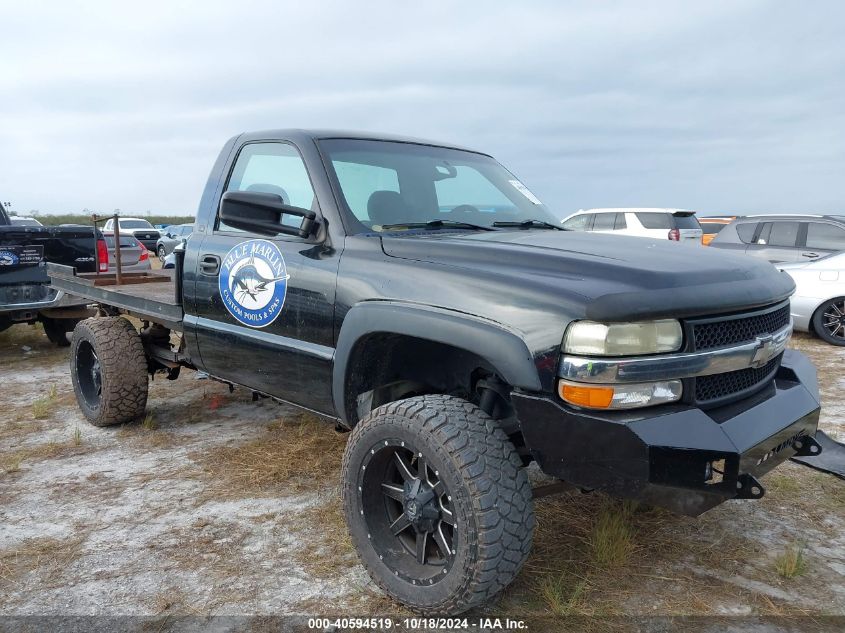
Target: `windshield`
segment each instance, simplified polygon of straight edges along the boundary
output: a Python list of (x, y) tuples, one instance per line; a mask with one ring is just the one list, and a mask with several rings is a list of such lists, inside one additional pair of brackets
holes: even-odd
[(362, 231), (399, 230), (433, 222), (432, 227), (460, 228), (457, 222), (486, 228), (500, 222), (523, 222), (534, 220), (559, 225), (560, 221), (514, 176), (490, 157), (466, 151), (399, 142), (340, 139), (320, 141), (320, 146), (334, 170), (346, 205)]
[(120, 220), (120, 227), (128, 229), (140, 229), (153, 228), (151, 224), (147, 221), (141, 220)]
[(41, 223), (34, 219), (30, 218), (12, 218), (12, 224), (20, 226), (41, 226)]

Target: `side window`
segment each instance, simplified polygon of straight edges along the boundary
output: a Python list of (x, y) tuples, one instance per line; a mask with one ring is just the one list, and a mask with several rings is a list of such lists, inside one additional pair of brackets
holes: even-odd
[(772, 222), (768, 242), (769, 246), (790, 247), (795, 247), (799, 229), (799, 222)]
[(627, 223), (625, 213), (617, 213), (616, 215), (614, 229), (617, 230), (623, 230), (627, 228)]
[(746, 244), (752, 244), (754, 236), (758, 223), (743, 223), (736, 226), (737, 235), (742, 242)]
[(643, 212), (639, 212), (635, 214), (642, 225), (646, 229), (669, 229), (673, 228), (673, 218), (671, 214), (667, 213)]
[(816, 222), (809, 222), (807, 229), (806, 248), (813, 249), (839, 251), (845, 250), (845, 229), (831, 224)]
[(362, 222), (370, 222), (368, 207), (371, 195), (378, 191), (400, 192), (397, 170), (368, 164), (337, 161), (332, 161), (333, 166), (348, 206), (356, 218)]
[(589, 216), (586, 214), (581, 214), (568, 219), (564, 222), (562, 226), (567, 230), (578, 231), (585, 231), (587, 226)]
[(615, 218), (616, 214), (612, 213), (599, 213), (594, 216), (593, 230), (596, 231), (613, 230), (615, 222)]
[[(316, 199), (303, 161), (297, 150), (291, 144), (276, 142), (246, 144), (241, 150), (233, 168), (226, 191), (243, 191), (279, 194), (285, 204), (311, 210)], [(299, 226), (301, 221), (298, 217), (285, 215), (282, 220), (286, 225)], [(233, 232), (244, 232), (219, 222), (218, 229)]]

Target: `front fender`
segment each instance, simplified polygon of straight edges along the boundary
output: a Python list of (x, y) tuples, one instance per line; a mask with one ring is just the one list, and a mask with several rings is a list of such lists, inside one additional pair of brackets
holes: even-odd
[(414, 337), (460, 348), (484, 358), (509, 385), (529, 391), (541, 391), (541, 385), (536, 366), (527, 346), (518, 334), (493, 321), (454, 311), (430, 306), (392, 301), (366, 301), (353, 306), (343, 320), (336, 347), (332, 386), (334, 405), (339, 416), (347, 423), (346, 402), (346, 389), (349, 363), (355, 344), (365, 336), (380, 332)]

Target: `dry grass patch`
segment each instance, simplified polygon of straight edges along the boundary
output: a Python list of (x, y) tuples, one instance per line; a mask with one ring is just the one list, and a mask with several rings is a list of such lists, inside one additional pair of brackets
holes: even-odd
[[(585, 494), (576, 492), (537, 500), (535, 504), (537, 523), (532, 554), (515, 583), (506, 590), (496, 614), (526, 618), (567, 616), (576, 618), (609, 617), (641, 613), (679, 615), (713, 614), (720, 601), (735, 601), (740, 592), (730, 581), (731, 575), (760, 553), (752, 541), (733, 532), (720, 514), (695, 518), (678, 516), (663, 510), (613, 500), (599, 493)], [(687, 564), (715, 570), (714, 577), (707, 579), (707, 593), (701, 594), (702, 579), (688, 570)], [(647, 603), (640, 598), (645, 593), (652, 597)]]
[(346, 435), (337, 433), (332, 426), (309, 414), (299, 414), (278, 420), (269, 425), (261, 437), (241, 445), (216, 447), (194, 456), (221, 487), (213, 492), (241, 497), (251, 495), (312, 489), (335, 483), (339, 474)]
[(316, 503), (298, 514), (293, 521), (293, 528), (303, 534), (308, 534), (309, 542), (308, 547), (301, 547), (292, 552), (290, 557), (310, 573), (318, 577), (329, 579), (336, 578), (348, 571), (351, 565), (357, 563), (357, 557), (349, 536), (342, 507), (339, 488), (335, 488), (320, 495)]
[(589, 539), (593, 560), (597, 565), (608, 568), (624, 566), (628, 561), (633, 547), (631, 518), (636, 506), (629, 503), (607, 503), (600, 511), (597, 516)]
[(57, 404), (58, 393), (56, 385), (51, 385), (47, 393), (33, 402), (32, 407), (32, 415), (34, 419), (41, 420), (49, 418), (57, 408)]
[(219, 578), (228, 578), (237, 577), (246, 563), (244, 556), (244, 543), (252, 533), (236, 522), (214, 521), (207, 519), (173, 529), (166, 542), (156, 541), (148, 544), (149, 548), (166, 556), (168, 561), (177, 563), (179, 569), (192, 570), (200, 570), (204, 573), (210, 573)]
[(789, 580), (805, 573), (807, 569), (806, 559), (804, 555), (805, 547), (803, 543), (794, 543), (787, 546), (782, 554), (775, 559), (775, 568), (779, 576)]
[(587, 586), (587, 580), (568, 573), (562, 573), (556, 576), (551, 574), (544, 577), (538, 584), (538, 593), (550, 612), (556, 616), (570, 616), (585, 612), (585, 605), (583, 601)]
[(55, 582), (58, 576), (71, 564), (81, 556), (84, 536), (76, 535), (70, 538), (62, 540), (50, 537), (43, 537), (28, 539), (16, 547), (0, 552), (0, 587), (4, 584), (17, 584), (23, 576), (32, 572), (39, 572), (41, 582), (49, 584)]
[(19, 471), (23, 463), (27, 461), (38, 461), (57, 457), (67, 450), (66, 446), (51, 441), (46, 443), (25, 448), (0, 453), (0, 468), (7, 473), (11, 473)]
[(144, 418), (141, 425), (144, 430), (149, 431), (154, 431), (158, 429), (158, 423), (154, 415), (150, 411)]

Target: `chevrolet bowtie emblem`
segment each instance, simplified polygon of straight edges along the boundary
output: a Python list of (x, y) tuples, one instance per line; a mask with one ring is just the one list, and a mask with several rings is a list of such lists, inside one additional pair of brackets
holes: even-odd
[(764, 366), (782, 351), (782, 345), (775, 341), (772, 335), (758, 336), (756, 340), (757, 345), (751, 363), (751, 367), (756, 368), (760, 368)]

